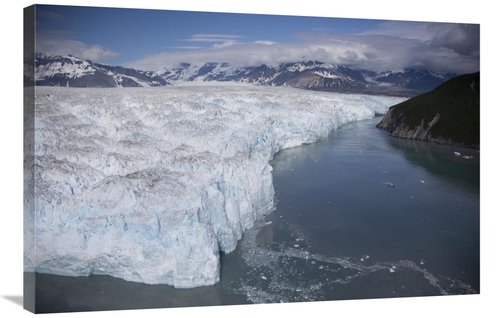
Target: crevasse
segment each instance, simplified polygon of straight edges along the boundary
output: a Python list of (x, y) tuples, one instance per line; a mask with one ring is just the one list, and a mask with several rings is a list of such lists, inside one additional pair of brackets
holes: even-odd
[(35, 99), (34, 145), (25, 141), (25, 147), (34, 147), (34, 158), (25, 161), (25, 189), (35, 188), (25, 193), (25, 224), (33, 224), (25, 227), (25, 271), (74, 276), (109, 275), (131, 281), (153, 284), (169, 284), (181, 289), (214, 284), (219, 281), (219, 252), (233, 252), (244, 230), (252, 227), (256, 218), (272, 210), (274, 192), (269, 161), (279, 150), (325, 139), (332, 131), (351, 121), (367, 119), (386, 112), (391, 105), (401, 102), (402, 98), (324, 93), (277, 87), (266, 87), (243, 84), (190, 84), (162, 88), (92, 89), (37, 87)]

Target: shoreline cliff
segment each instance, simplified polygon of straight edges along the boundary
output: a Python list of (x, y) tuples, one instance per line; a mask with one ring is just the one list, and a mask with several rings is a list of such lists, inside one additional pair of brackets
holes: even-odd
[(439, 144), (479, 149), (480, 144), (479, 139), (479, 72), (456, 77), (442, 84), (432, 91), (411, 98), (406, 101), (391, 107), (380, 123), (376, 127), (388, 131), (392, 137), (407, 139), (420, 140)]

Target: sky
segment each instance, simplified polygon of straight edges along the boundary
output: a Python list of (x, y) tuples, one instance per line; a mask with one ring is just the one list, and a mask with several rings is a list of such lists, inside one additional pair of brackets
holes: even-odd
[(165, 67), (170, 68), (179, 66), (183, 62), (201, 66), (208, 62), (226, 62), (236, 66), (251, 66), (263, 64), (276, 65), (280, 63), (314, 60), (351, 67), (380, 71), (413, 68), (427, 69), (438, 72), (468, 73), (479, 71), (479, 24), (449, 23), (360, 19), (262, 14), (219, 13), (214, 12), (162, 10), (48, 5), (38, 5), (36, 11), (36, 25), (37, 51), (49, 54), (64, 55), (70, 54), (80, 58), (111, 65), (128, 67), (144, 70), (157, 71)]

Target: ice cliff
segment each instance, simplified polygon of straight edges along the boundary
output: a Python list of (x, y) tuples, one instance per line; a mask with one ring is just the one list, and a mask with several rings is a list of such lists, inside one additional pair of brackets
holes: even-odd
[(219, 281), (219, 253), (233, 251), (244, 230), (252, 227), (256, 218), (272, 210), (274, 192), (269, 161), (279, 150), (323, 139), (346, 122), (371, 118), (377, 114), (385, 114), (389, 107), (404, 100), (400, 98), (313, 92), (281, 87), (261, 87), (242, 84), (183, 84), (175, 87), (153, 88), (103, 89), (36, 87), (33, 131), (25, 131), (26, 135), (34, 134), (34, 144), (25, 141), (25, 148), (34, 147), (34, 157), (25, 159), (25, 223), (32, 226), (25, 226), (25, 271), (73, 276), (106, 275), (149, 284), (168, 284), (182, 289), (213, 284)]

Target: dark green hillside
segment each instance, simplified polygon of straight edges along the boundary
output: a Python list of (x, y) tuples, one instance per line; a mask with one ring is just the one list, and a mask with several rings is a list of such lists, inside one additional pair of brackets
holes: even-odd
[(480, 113), (479, 109), (480, 79), (479, 72), (456, 77), (440, 85), (432, 91), (418, 95), (404, 102), (392, 107), (384, 119), (377, 127), (387, 129), (392, 135), (403, 138), (418, 139), (448, 144), (461, 145), (478, 148), (480, 141), (479, 130)]

